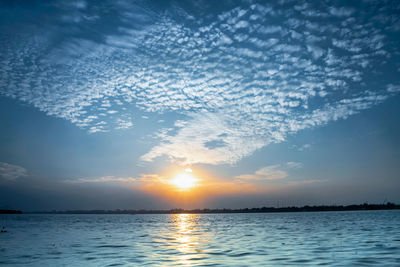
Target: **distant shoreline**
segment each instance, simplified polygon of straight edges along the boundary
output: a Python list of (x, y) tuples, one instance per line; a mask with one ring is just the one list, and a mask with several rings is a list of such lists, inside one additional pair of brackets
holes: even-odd
[(333, 211), (351, 211), (374, 210), (391, 210), (400, 209), (400, 205), (389, 202), (385, 204), (368, 204), (366, 203), (358, 205), (332, 205), (308, 206), (308, 205), (301, 207), (283, 207), (279, 208), (271, 207), (254, 208), (234, 209), (193, 209), (189, 210), (183, 209), (159, 210), (83, 210), (66, 210), (60, 211), (56, 210), (50, 211), (37, 211), (23, 212), (15, 210), (6, 210), (14, 212), (2, 213), (5, 210), (0, 210), (0, 214), (18, 214), (22, 213), (29, 214), (197, 214), (240, 213), (268, 213), (291, 212), (310, 212)]
[(22, 211), (18, 210), (2, 209), (0, 210), (0, 214), (22, 214)]

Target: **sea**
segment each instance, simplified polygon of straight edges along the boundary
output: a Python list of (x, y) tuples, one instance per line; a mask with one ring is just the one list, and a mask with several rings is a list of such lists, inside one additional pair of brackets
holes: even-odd
[(0, 226), (5, 232), (0, 232), (0, 266), (7, 266), (317, 266), (321, 265), (336, 266), (400, 266), (400, 210), (384, 211), (307, 212), (279, 213), (223, 214), (92, 215), (32, 214), (10, 215), (0, 215)]

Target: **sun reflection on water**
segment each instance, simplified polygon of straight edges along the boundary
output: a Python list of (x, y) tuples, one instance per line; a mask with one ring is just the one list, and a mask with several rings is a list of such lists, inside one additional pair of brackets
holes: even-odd
[(174, 214), (174, 222), (176, 230), (176, 249), (179, 253), (177, 260), (179, 264), (183, 265), (188, 266), (192, 265), (190, 260), (194, 260), (195, 259), (201, 257), (201, 252), (198, 248), (200, 244), (199, 241), (198, 235), (196, 235), (196, 215), (190, 214)]

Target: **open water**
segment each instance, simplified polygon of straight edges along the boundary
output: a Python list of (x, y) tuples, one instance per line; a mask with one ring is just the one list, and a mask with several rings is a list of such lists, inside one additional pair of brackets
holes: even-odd
[(304, 266), (308, 265), (351, 266), (400, 266), (400, 211), (357, 211), (353, 212), (272, 213), (245, 214), (157, 215), (0, 215), (0, 227), (4, 226), (7, 232), (0, 234), (0, 266), (141, 266), (145, 265), (156, 266)]

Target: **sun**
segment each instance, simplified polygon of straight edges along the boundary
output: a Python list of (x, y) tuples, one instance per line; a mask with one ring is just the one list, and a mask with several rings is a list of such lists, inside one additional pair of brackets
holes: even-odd
[(186, 169), (184, 173), (181, 173), (177, 175), (171, 180), (171, 184), (172, 184), (176, 187), (181, 190), (188, 190), (196, 186), (197, 179), (193, 177), (190, 173), (193, 172), (189, 169)]

